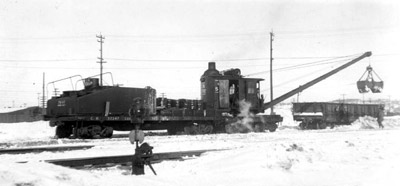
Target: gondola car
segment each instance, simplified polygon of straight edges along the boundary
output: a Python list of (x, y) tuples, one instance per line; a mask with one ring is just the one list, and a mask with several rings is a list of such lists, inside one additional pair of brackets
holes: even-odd
[(327, 127), (332, 127), (332, 128), (336, 125), (349, 125), (360, 117), (366, 116), (377, 117), (379, 112), (385, 106), (381, 104), (361, 104), (345, 103), (323, 102), (300, 102), (298, 103), (293, 103), (293, 119), (300, 122), (299, 127), (302, 129), (323, 129)]

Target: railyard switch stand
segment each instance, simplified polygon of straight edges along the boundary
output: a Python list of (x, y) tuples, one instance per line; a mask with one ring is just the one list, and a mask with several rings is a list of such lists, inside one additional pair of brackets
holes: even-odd
[[(144, 139), (144, 134), (142, 130), (139, 130), (139, 125), (136, 125), (135, 130), (131, 131), (129, 138), (132, 144), (135, 144), (136, 147), (135, 152), (132, 159), (132, 175), (144, 175), (145, 173), (144, 169), (145, 165), (148, 165), (154, 174), (155, 175), (157, 175), (155, 171), (150, 162), (153, 156), (153, 155), (152, 149), (154, 148), (147, 143), (143, 143)], [(139, 142), (142, 143), (140, 146), (139, 147)]]

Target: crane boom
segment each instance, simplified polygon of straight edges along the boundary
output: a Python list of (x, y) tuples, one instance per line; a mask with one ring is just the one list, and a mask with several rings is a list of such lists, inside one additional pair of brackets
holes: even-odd
[(365, 52), (364, 54), (341, 66), (317, 78), (303, 85), (302, 85), (295, 89), (275, 99), (270, 102), (266, 103), (263, 105), (263, 109), (265, 110), (281, 102), (298, 93), (312, 86), (342, 70), (350, 66), (363, 59), (363, 58), (370, 57), (372, 54), (372, 52), (368, 51), (370, 52)]

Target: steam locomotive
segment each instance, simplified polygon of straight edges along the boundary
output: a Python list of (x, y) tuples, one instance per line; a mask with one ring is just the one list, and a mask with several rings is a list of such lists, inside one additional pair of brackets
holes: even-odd
[(264, 99), (260, 92), (260, 83), (264, 79), (256, 78), (244, 78), (241, 74), (240, 69), (231, 69), (223, 71), (217, 71), (215, 62), (209, 62), (208, 67), (200, 79), (201, 100), (183, 99), (176, 100), (162, 97), (156, 98), (156, 90), (150, 87), (140, 88), (131, 88), (116, 86), (101, 86), (98, 78), (89, 78), (83, 79), (84, 89), (76, 91), (65, 91), (59, 96), (52, 97), (47, 103), (47, 108), (44, 119), (49, 121), (51, 127), (56, 127), (56, 135), (61, 138), (71, 137), (84, 138), (111, 137), (114, 130), (121, 131), (129, 131), (139, 127), (143, 130), (167, 130), (169, 134), (183, 133), (188, 134), (205, 134), (225, 132), (229, 133), (254, 131), (259, 132), (267, 130), (274, 132), (278, 123), (282, 121), (282, 117), (278, 115), (260, 115), (265, 109), (263, 105)]

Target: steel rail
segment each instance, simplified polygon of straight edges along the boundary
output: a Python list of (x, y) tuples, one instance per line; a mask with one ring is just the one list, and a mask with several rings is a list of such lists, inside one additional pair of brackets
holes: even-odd
[[(95, 157), (77, 158), (61, 159), (45, 160), (45, 162), (50, 163), (57, 165), (69, 167), (74, 167), (76, 168), (90, 165), (93, 166), (99, 165), (116, 164), (126, 164), (132, 162), (133, 153), (130, 155), (106, 156)], [(151, 159), (152, 163), (161, 161), (166, 160), (176, 160), (183, 159), (183, 157), (188, 157), (199, 156), (206, 152), (216, 151), (229, 150), (227, 149), (208, 149), (206, 150), (202, 150), (182, 151), (172, 152), (152, 153), (153, 157)], [(22, 163), (24, 162), (19, 162)]]
[(50, 146), (40, 147), (22, 148), (16, 148), (0, 149), (0, 154), (18, 154), (31, 153), (35, 153), (47, 151), (66, 151), (75, 150), (86, 149), (94, 147), (94, 145), (82, 145), (76, 146), (78, 145), (74, 145), (72, 146)]

